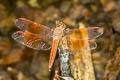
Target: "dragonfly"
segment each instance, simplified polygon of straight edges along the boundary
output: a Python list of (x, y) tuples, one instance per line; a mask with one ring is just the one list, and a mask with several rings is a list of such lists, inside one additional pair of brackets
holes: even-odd
[(24, 18), (19, 18), (15, 20), (15, 23), (18, 28), (22, 30), (21, 31), (17, 31), (12, 34), (12, 38), (22, 44), (28, 47), (38, 50), (47, 50), (51, 48), (50, 56), (49, 61), (49, 69), (53, 68), (52, 67), (56, 56), (57, 50), (59, 47), (60, 40), (62, 40), (62, 38), (66, 36), (68, 39), (68, 43), (71, 39), (69, 41), (69, 37), (71, 34), (80, 35), (81, 33), (82, 32), (89, 35), (88, 36), (88, 37), (83, 38), (77, 37), (79, 38), (73, 38), (74, 41), (75, 39), (82, 40), (88, 40), (90, 44), (91, 49), (95, 49), (97, 47), (96, 42), (92, 41), (92, 39), (94, 39), (98, 37), (103, 34), (103, 29), (102, 29), (98, 27), (91, 27), (79, 29), (70, 29), (66, 27), (65, 23), (64, 23), (61, 21), (57, 20), (56, 23), (55, 27), (51, 28), (47, 26), (40, 24), (37, 23)]

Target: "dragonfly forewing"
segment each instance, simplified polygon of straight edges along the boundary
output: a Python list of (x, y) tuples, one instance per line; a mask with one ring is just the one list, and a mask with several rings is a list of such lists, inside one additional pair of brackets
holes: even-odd
[(49, 27), (36, 23), (24, 18), (19, 18), (17, 19), (16, 19), (15, 23), (17, 27), (21, 29), (22, 31), (26, 32), (26, 31), (39, 34), (48, 35), (52, 34), (52, 31)]
[[(82, 40), (80, 39), (84, 40), (93, 39), (98, 37), (102, 35), (104, 31), (104, 29), (103, 28), (95, 27), (89, 27), (89, 28), (75, 29), (69, 29), (68, 33), (67, 31), (68, 35), (76, 36), (75, 37), (71, 37), (71, 39), (74, 39), (77, 40), (75, 39)], [(81, 36), (81, 34), (82, 34), (82, 35)], [(87, 34), (87, 35), (86, 36), (86, 34)]]
[(51, 48), (51, 44), (50, 46), (52, 39), (51, 37), (50, 37), (38, 34), (31, 33), (29, 32), (18, 31), (14, 33), (13, 32), (12, 38), (19, 42), (20, 43), (34, 49), (39, 50), (47, 50)]

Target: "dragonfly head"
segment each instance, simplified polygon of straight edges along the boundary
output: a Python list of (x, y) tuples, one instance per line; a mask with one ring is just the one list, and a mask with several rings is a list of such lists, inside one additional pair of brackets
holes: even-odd
[(65, 29), (66, 27), (66, 25), (61, 21), (57, 20), (56, 23), (56, 27), (58, 27), (62, 29)]

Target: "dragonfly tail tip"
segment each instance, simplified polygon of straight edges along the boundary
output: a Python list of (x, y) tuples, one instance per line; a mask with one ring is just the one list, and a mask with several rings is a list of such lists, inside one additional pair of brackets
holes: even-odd
[(49, 70), (50, 71), (51, 71), (50, 67)]
[(51, 71), (51, 67), (49, 65), (49, 71)]

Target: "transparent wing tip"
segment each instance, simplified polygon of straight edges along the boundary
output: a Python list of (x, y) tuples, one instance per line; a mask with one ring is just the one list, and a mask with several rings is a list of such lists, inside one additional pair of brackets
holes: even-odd
[(15, 20), (15, 23), (18, 28), (24, 31), (25, 31), (28, 26), (29, 23), (28, 22), (25, 18), (19, 18)]
[(90, 29), (89, 32), (91, 34), (87, 34), (90, 36), (90, 40), (92, 38), (96, 38), (100, 36), (104, 33), (104, 28), (97, 27), (93, 27), (91, 31)]
[(23, 20), (27, 20), (24, 18), (20, 18), (16, 19), (16, 21)]
[(24, 32), (22, 31), (18, 31), (12, 34), (12, 38), (16, 40), (18, 37), (22, 36)]
[(97, 43), (93, 44), (90, 44), (91, 51), (92, 50), (93, 50), (97, 48)]
[(22, 23), (22, 22), (21, 18), (19, 18), (15, 20), (15, 22), (16, 26), (20, 27)]
[(23, 18), (19, 18), (15, 20), (15, 24), (17, 25), (19, 23), (23, 20), (26, 20)]
[(93, 50), (97, 48), (97, 42), (96, 44), (95, 40), (88, 40), (89, 44), (91, 50)]

